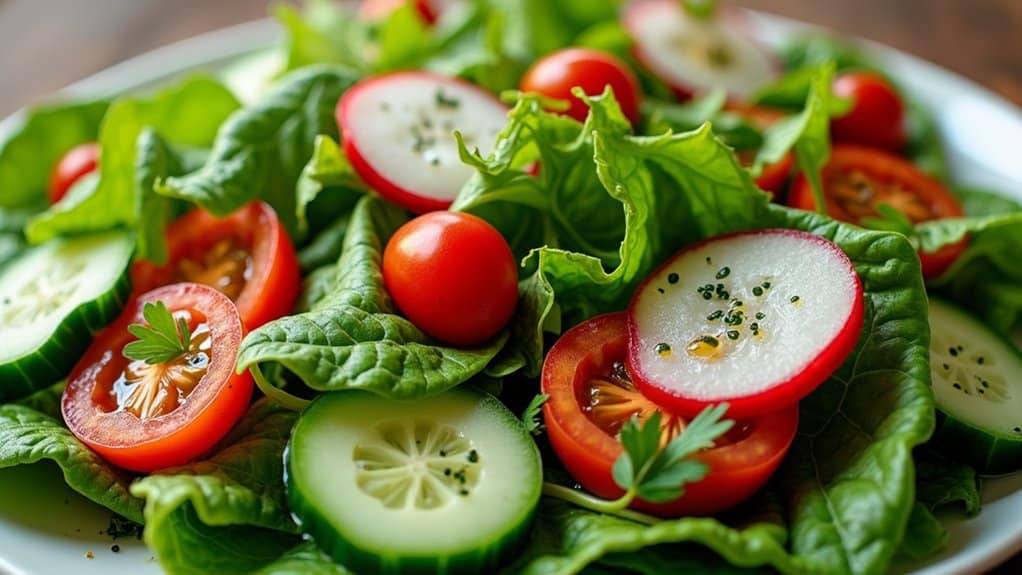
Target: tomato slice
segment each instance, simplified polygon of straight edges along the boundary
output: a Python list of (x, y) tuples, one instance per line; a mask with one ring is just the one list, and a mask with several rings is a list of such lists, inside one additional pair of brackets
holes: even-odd
[[(850, 144), (834, 144), (830, 159), (822, 173), (827, 212), (832, 218), (859, 225), (864, 218), (880, 216), (875, 206), (884, 202), (897, 209), (914, 223), (946, 218), (963, 217), (965, 213), (960, 203), (943, 185), (902, 158), (883, 150)], [(923, 276), (929, 280), (941, 275), (965, 249), (969, 239), (963, 238), (960, 242), (946, 246), (934, 253), (920, 253)], [(812, 190), (805, 177), (800, 175), (793, 184), (787, 203), (793, 207), (809, 210), (815, 209)]]
[[(235, 306), (227, 297), (211, 287), (192, 283), (182, 283), (162, 287), (144, 294), (132, 301), (119, 318), (96, 337), (93, 343), (69, 375), (61, 405), (64, 420), (75, 436), (114, 465), (130, 470), (147, 472), (184, 463), (204, 453), (225, 435), (246, 410), (253, 392), (250, 373), (236, 374), (234, 368), (244, 329)], [(142, 311), (145, 303), (163, 302), (175, 317), (185, 319), (192, 334), (190, 352), (166, 363), (151, 364), (126, 358), (121, 351), (135, 338), (127, 329), (132, 324), (146, 324)]]
[[(543, 392), (551, 396), (542, 409), (551, 444), (568, 471), (589, 491), (603, 498), (618, 498), (623, 492), (612, 479), (612, 466), (623, 450), (617, 438), (621, 426), (634, 415), (643, 420), (659, 409), (663, 414), (661, 440), (664, 444), (684, 429), (686, 420), (667, 412), (644, 397), (633, 387), (624, 365), (628, 344), (627, 321), (624, 312), (595, 317), (567, 331), (551, 349), (544, 363), (541, 384)], [(764, 484), (782, 460), (795, 435), (798, 419), (798, 406), (794, 405), (772, 413), (738, 422), (714, 447), (695, 455), (711, 469), (703, 480), (685, 486), (685, 495), (674, 501), (656, 504), (638, 500), (631, 504), (633, 508), (661, 516), (709, 515), (731, 507), (750, 496)]]
[[(794, 163), (794, 155), (789, 151), (778, 161), (764, 166), (763, 171), (755, 180), (758, 187), (776, 196), (783, 192), (790, 176)], [(729, 103), (727, 107), (728, 111), (741, 117), (750, 123), (761, 132), (767, 129), (786, 116), (783, 111), (765, 107)], [(754, 162), (757, 150), (744, 150), (739, 152), (737, 156), (741, 164), (745, 167), (750, 167)]]
[(163, 285), (178, 282), (200, 283), (216, 288), (234, 301), (246, 328), (254, 329), (291, 311), (300, 290), (300, 272), (293, 244), (272, 208), (263, 202), (253, 202), (223, 218), (218, 218), (200, 209), (190, 212), (174, 222), (167, 228), (168, 264), (161, 266), (145, 261), (136, 262), (131, 272), (136, 294)]

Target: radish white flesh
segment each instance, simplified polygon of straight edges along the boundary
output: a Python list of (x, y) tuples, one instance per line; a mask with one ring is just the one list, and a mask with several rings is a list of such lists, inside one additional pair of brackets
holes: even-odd
[(640, 62), (684, 98), (700, 91), (722, 86), (735, 98), (746, 99), (776, 76), (777, 70), (774, 61), (763, 48), (742, 32), (733, 15), (702, 20), (690, 17), (676, 0), (641, 0), (630, 6), (625, 16), (625, 25), (635, 42), (635, 53)]
[(475, 86), (459, 80), (424, 72), (399, 72), (365, 80), (348, 91), (339, 101), (337, 114), (346, 153), (359, 176), (384, 197), (408, 209), (419, 212), (447, 208), (474, 171), (460, 161), (454, 130), (460, 131), (470, 149), (477, 146), (484, 155), (489, 153), (497, 134), (505, 126), (507, 109), (496, 97)]
[(823, 382), (843, 361), (857, 341), (863, 317), (861, 283), (849, 259), (836, 245), (818, 236), (791, 230), (767, 230), (717, 237), (680, 252), (647, 279), (634, 296), (629, 308), (629, 369), (643, 393), (662, 406), (684, 415), (695, 415), (708, 403), (730, 402), (729, 416), (742, 417), (757, 415), (792, 404)]

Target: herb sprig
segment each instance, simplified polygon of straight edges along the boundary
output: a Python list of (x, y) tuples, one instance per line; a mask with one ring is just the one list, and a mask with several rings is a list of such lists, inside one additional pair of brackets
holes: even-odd
[(127, 344), (122, 352), (125, 357), (134, 360), (141, 360), (151, 364), (168, 363), (189, 352), (191, 345), (191, 333), (186, 320), (180, 317), (176, 322), (172, 314), (161, 300), (154, 303), (145, 303), (143, 310), (143, 317), (148, 325), (133, 324), (128, 327), (128, 331), (138, 339)]
[(522, 420), (527, 431), (533, 435), (538, 435), (542, 433), (544, 427), (541, 416), (541, 411), (542, 407), (549, 399), (549, 395), (545, 394), (537, 394), (530, 402), (522, 414)]
[(709, 470), (705, 464), (689, 458), (695, 453), (710, 446), (733, 426), (734, 421), (721, 419), (728, 407), (726, 403), (705, 408), (684, 430), (661, 449), (660, 443), (662, 415), (658, 410), (641, 425), (634, 417), (621, 428), (620, 438), (624, 451), (612, 467), (612, 474), (616, 484), (626, 492), (620, 498), (613, 500), (600, 499), (580, 491), (549, 483), (544, 485), (544, 494), (566, 500), (576, 505), (595, 511), (614, 515), (645, 523), (655, 523), (658, 519), (628, 510), (628, 506), (637, 498), (656, 503), (674, 500), (684, 494), (684, 485), (703, 479)]

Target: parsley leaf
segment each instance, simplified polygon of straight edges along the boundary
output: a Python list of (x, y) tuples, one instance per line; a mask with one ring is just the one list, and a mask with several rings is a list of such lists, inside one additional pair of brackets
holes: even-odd
[(544, 427), (541, 417), (541, 409), (550, 396), (546, 394), (537, 394), (529, 403), (522, 415), (522, 420), (527, 431), (533, 435), (538, 435), (542, 433)]
[(660, 444), (660, 427), (662, 416), (660, 412), (655, 412), (641, 427), (634, 418), (623, 426), (620, 433), (620, 440), (625, 450), (612, 467), (613, 477), (618, 486), (637, 497), (655, 503), (674, 500), (682, 495), (684, 484), (702, 479), (708, 471), (707, 466), (701, 462), (686, 458), (704, 448), (711, 447), (716, 439), (728, 431), (734, 425), (732, 420), (720, 420), (727, 409), (727, 404), (719, 404), (705, 409), (689, 423), (685, 430), (661, 449)]
[(179, 318), (175, 324), (174, 317), (162, 301), (154, 303), (146, 303), (143, 309), (143, 316), (148, 325), (133, 324), (128, 327), (128, 331), (138, 339), (125, 345), (122, 354), (131, 360), (142, 360), (150, 364), (166, 363), (176, 359), (190, 350), (191, 334), (185, 318)]

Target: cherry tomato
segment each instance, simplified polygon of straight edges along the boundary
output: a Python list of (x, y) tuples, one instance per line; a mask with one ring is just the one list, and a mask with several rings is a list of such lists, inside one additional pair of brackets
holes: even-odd
[(161, 266), (145, 261), (136, 262), (131, 272), (136, 293), (171, 283), (185, 281), (205, 284), (218, 289), (234, 301), (247, 329), (254, 329), (291, 311), (300, 289), (300, 272), (295, 251), (290, 239), (272, 208), (263, 202), (253, 202), (223, 218), (217, 218), (200, 209), (187, 213), (167, 228), (168, 264)]
[[(184, 463), (204, 453), (226, 434), (248, 407), (252, 391), (252, 381), (249, 373), (235, 374), (234, 366), (244, 329), (235, 305), (220, 292), (204, 285), (184, 283), (158, 288), (133, 300), (118, 319), (98, 335), (69, 376), (61, 404), (64, 420), (75, 436), (114, 465), (127, 469), (146, 472)], [(190, 352), (169, 362), (152, 364), (126, 358), (121, 350), (136, 338), (127, 329), (132, 324), (146, 324), (142, 312), (145, 303), (163, 302), (176, 318), (184, 318), (192, 334)]]
[(465, 212), (429, 212), (410, 221), (397, 230), (387, 245), (383, 257), (383, 275), (386, 288), (403, 314), (419, 328), (438, 340), (455, 345), (469, 345), (481, 343), (497, 334), (511, 318), (517, 302), (517, 266), (510, 248), (500, 233), (484, 220)]
[[(875, 207), (883, 202), (901, 211), (912, 223), (965, 216), (961, 205), (941, 183), (924, 173), (907, 161), (886, 151), (848, 144), (833, 146), (829, 163), (823, 168), (822, 177), (828, 215), (841, 221), (858, 224), (865, 218), (880, 216)], [(966, 247), (968, 241), (966, 237), (958, 243), (946, 246), (934, 253), (920, 253), (923, 277), (930, 279), (940, 276)], [(804, 176), (800, 175), (794, 183), (788, 197), (788, 205), (812, 211), (815, 207), (811, 188)]]
[(607, 85), (611, 87), (623, 113), (633, 125), (638, 122), (642, 95), (638, 81), (628, 65), (612, 55), (595, 50), (582, 48), (570, 48), (555, 52), (537, 61), (525, 74), (519, 87), (522, 92), (534, 92), (549, 98), (569, 101), (571, 105), (565, 114), (579, 121), (585, 121), (589, 108), (585, 103), (571, 93), (572, 88), (580, 86), (587, 95), (601, 95)]
[(74, 183), (83, 176), (96, 170), (101, 150), (96, 142), (88, 142), (79, 145), (66, 152), (57, 163), (51, 175), (49, 189), (49, 198), (50, 204), (54, 204), (61, 200)]
[(840, 75), (836, 80), (833, 87), (835, 95), (844, 98), (850, 99), (852, 103), (851, 109), (843, 116), (833, 119), (831, 123), (832, 138), (836, 141), (852, 143), (898, 151), (904, 147), (906, 138), (905, 131), (905, 115), (903, 102), (893, 87), (880, 75), (869, 72), (855, 72)]
[[(794, 165), (794, 155), (789, 151), (779, 161), (765, 166), (755, 181), (759, 188), (768, 192), (775, 196), (779, 195), (784, 189)], [(748, 105), (729, 104), (727, 110), (740, 116), (749, 122), (760, 131), (764, 131), (786, 116), (784, 112), (770, 108)], [(750, 167), (754, 161), (757, 150), (743, 150), (736, 155), (743, 166)]]
[(435, 23), (439, 16), (437, 8), (435, 5), (436, 0), (363, 0), (359, 7), (359, 16), (369, 22), (383, 20), (399, 7), (407, 3), (412, 3), (420, 16), (424, 22), (431, 25)]
[[(593, 318), (571, 329), (560, 338), (547, 355), (542, 371), (541, 388), (550, 398), (543, 407), (544, 419), (551, 445), (566, 468), (585, 488), (598, 496), (611, 499), (619, 497), (623, 492), (614, 482), (611, 469), (623, 449), (617, 438), (622, 425), (635, 415), (641, 421), (659, 409), (664, 415), (661, 426), (661, 444), (665, 444), (685, 428), (685, 420), (660, 408), (635, 389), (624, 366), (628, 343), (627, 321), (624, 313), (613, 313)], [(655, 504), (639, 500), (631, 504), (633, 508), (661, 516), (709, 515), (731, 507), (750, 496), (764, 484), (780, 463), (794, 438), (798, 420), (798, 406), (793, 405), (779, 411), (739, 422), (711, 448), (694, 456), (709, 467), (709, 473), (701, 481), (686, 485), (684, 495), (675, 501)]]

